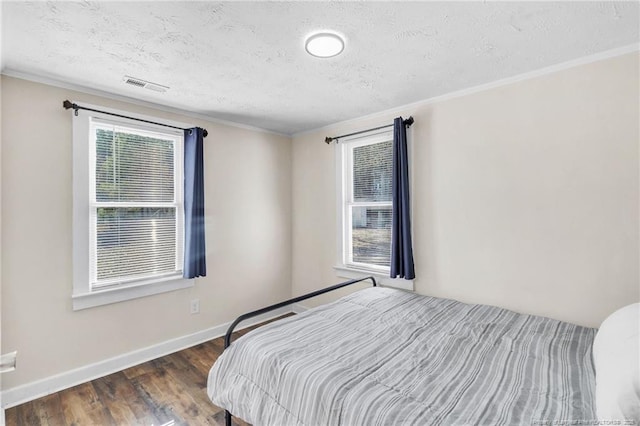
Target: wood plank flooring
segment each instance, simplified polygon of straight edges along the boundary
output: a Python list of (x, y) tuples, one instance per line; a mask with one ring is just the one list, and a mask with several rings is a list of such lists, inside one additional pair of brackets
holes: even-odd
[[(223, 350), (224, 345), (222, 337), (127, 369), (38, 399), (6, 410), (6, 426), (27, 425), (57, 426), (130, 425), (158, 426), (165, 425), (205, 425), (224, 426), (224, 411), (211, 403), (206, 393), (207, 376), (210, 368)], [(233, 333), (235, 339), (260, 325)], [(246, 426), (244, 421), (234, 418), (234, 424)]]

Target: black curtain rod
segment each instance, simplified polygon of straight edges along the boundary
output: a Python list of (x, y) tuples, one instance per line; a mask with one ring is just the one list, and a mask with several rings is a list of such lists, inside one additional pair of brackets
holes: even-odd
[[(386, 125), (369, 129), (364, 130), (343, 135), (332, 137), (325, 137), (325, 143), (330, 144), (333, 140), (337, 140), (341, 138), (352, 136), (373, 131), (382, 129), (393, 126), (393, 124), (388, 124), (390, 125)], [(404, 120), (403, 122), (405, 126), (410, 126), (414, 123), (414, 119), (411, 115), (410, 117)]]
[[(170, 125), (137, 118), (104, 111), (94, 109), (86, 107), (80, 106), (67, 100), (63, 101), (63, 106), (65, 109), (69, 109), (73, 108), (76, 115), (80, 109), (90, 111), (101, 113), (122, 118), (124, 118), (138, 121), (162, 126), (182, 130), (190, 130)], [(207, 137), (209, 132), (205, 129), (203, 129), (203, 136)]]

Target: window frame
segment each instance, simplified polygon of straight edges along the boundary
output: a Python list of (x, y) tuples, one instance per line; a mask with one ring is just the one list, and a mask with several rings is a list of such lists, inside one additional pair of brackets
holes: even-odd
[[(194, 280), (184, 279), (180, 270), (174, 273), (134, 280), (122, 281), (96, 287), (92, 286), (91, 250), (95, 249), (95, 242), (91, 242), (95, 235), (95, 226), (91, 223), (93, 211), (99, 203), (95, 199), (95, 168), (95, 137), (92, 133), (96, 122), (129, 128), (135, 131), (164, 135), (176, 140), (174, 156), (175, 190), (175, 202), (179, 204), (176, 211), (176, 242), (178, 249), (178, 258), (182, 259), (184, 240), (183, 235), (184, 207), (182, 194), (183, 176), (183, 142), (184, 136), (181, 130), (160, 126), (86, 110), (78, 110), (78, 115), (73, 117), (73, 274), (73, 287), (72, 298), (73, 310), (80, 310), (194, 286)], [(97, 106), (85, 105), (90, 108), (150, 121), (160, 121), (156, 118)], [(161, 120), (169, 125), (185, 128), (194, 127), (187, 124)]]
[(379, 283), (383, 285), (412, 291), (414, 287), (413, 280), (389, 278), (390, 268), (381, 266), (350, 261), (352, 248), (351, 244), (352, 232), (351, 226), (352, 220), (349, 214), (350, 206), (373, 206), (377, 205), (384, 206), (391, 206), (393, 202), (359, 202), (353, 201), (352, 193), (353, 189), (353, 149), (359, 147), (393, 140), (393, 129), (363, 133), (363, 134), (341, 139), (335, 143), (336, 168), (337, 220), (337, 259), (334, 268), (337, 277), (356, 279), (371, 275), (375, 277)]
[(355, 149), (361, 147), (374, 144), (392, 141), (393, 135), (388, 136), (386, 131), (384, 134), (376, 135), (355, 140), (348, 142), (342, 144), (343, 152), (343, 189), (344, 193), (343, 202), (343, 231), (342, 229), (343, 239), (342, 262), (346, 267), (350, 267), (355, 269), (370, 270), (375, 273), (386, 274), (390, 274), (390, 266), (386, 267), (367, 263), (357, 262), (353, 260), (353, 248), (352, 244), (353, 228), (353, 220), (352, 209), (355, 207), (392, 207), (392, 201), (377, 202), (373, 201), (365, 202), (354, 200), (353, 188), (354, 180), (354, 167), (353, 158)]

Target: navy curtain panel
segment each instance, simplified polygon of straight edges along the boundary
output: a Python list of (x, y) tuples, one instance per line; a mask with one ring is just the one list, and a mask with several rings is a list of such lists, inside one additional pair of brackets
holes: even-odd
[(184, 225), (185, 229), (184, 238), (184, 254), (183, 277), (189, 279), (206, 275), (205, 225), (204, 216), (204, 176), (203, 153), (203, 129), (199, 128), (185, 129), (184, 138), (184, 210), (185, 216)]
[(408, 158), (406, 128), (402, 117), (394, 118), (393, 162), (392, 183), (392, 233), (390, 277), (396, 278), (415, 279), (411, 233), (410, 208)]

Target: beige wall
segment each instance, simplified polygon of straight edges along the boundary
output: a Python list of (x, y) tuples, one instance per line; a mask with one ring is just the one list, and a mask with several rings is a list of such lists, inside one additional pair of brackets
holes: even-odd
[(340, 280), (331, 270), (336, 258), (336, 227), (334, 149), (323, 142), (325, 136), (347, 133), (391, 122), (393, 117), (413, 115), (416, 121), (411, 130), (413, 142), (413, 215), (416, 273), (415, 288), (418, 293), (505, 307), (522, 312), (542, 315), (594, 327), (616, 308), (639, 300), (639, 122), (638, 53), (580, 66), (469, 95), (430, 103), (293, 136), (293, 255), (292, 280), (294, 295)]
[[(2, 351), (18, 350), (18, 370), (2, 376), (4, 389), (10, 388), (224, 323), (242, 313), (289, 297), (291, 262), (291, 143), (290, 138), (203, 121), (4, 76), (2, 80), (2, 264)], [(71, 309), (72, 277), (72, 116), (61, 107), (65, 99), (111, 107), (194, 124), (208, 129), (209, 135), (205, 141), (207, 248), (208, 277), (199, 279), (193, 288), (75, 312)], [(189, 315), (189, 300), (199, 297), (201, 314)]]
[[(4, 390), (223, 323), (246, 311), (342, 280), (333, 273), (336, 256), (334, 148), (323, 143), (324, 137), (388, 123), (397, 115), (413, 116), (413, 189), (416, 289), (419, 293), (490, 304), (594, 326), (615, 308), (639, 300), (639, 160), (638, 54), (632, 54), (582, 66), (474, 94), (353, 121), (289, 138), (222, 125), (17, 79), (2, 76), (1, 178), (2, 352), (18, 350), (19, 370), (2, 376)], [(64, 98), (197, 124), (210, 130), (205, 145), (208, 276), (190, 289), (74, 312), (71, 308), (72, 273), (71, 238), (71, 115), (60, 106)], [(200, 298), (201, 314), (189, 315), (189, 300)]]

